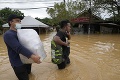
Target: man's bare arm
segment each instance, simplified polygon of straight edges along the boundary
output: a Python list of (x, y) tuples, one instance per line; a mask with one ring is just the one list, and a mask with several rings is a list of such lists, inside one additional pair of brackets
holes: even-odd
[(61, 37), (55, 36), (53, 39), (57, 44), (67, 46), (68, 44), (67, 43), (62, 41), (60, 38)]

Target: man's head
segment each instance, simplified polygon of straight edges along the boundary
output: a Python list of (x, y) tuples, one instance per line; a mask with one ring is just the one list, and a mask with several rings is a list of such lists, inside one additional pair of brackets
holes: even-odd
[(8, 18), (8, 23), (10, 27), (15, 28), (17, 24), (18, 25), (21, 24), (21, 20), (24, 18), (22, 16), (18, 16), (14, 14), (11, 14)]
[(62, 30), (63, 29), (68, 32), (70, 32), (71, 26), (70, 22), (68, 21), (70, 20), (64, 20), (60, 22), (60, 26)]

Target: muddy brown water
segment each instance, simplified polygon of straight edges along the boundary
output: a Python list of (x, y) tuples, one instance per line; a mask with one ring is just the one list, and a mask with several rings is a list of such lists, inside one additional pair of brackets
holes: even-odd
[[(50, 50), (50, 42), (52, 38), (55, 34), (55, 32), (51, 32), (53, 33), (39, 35), (41, 39), (42, 40), (47, 54), (47, 58), (40, 64), (36, 64), (34, 63), (32, 67), (32, 74), (29, 75), (30, 79), (31, 80), (120, 80), (120, 35), (101, 35), (72, 35), (72, 39), (70, 40), (71, 44), (70, 43), (71, 49), (71, 55), (70, 53), (71, 64), (67, 66), (64, 70), (58, 70), (56, 65), (51, 63)], [(0, 80), (17, 80), (17, 78), (14, 73), (11, 66), (10, 65), (6, 47), (2, 38), (2, 35), (0, 35)]]

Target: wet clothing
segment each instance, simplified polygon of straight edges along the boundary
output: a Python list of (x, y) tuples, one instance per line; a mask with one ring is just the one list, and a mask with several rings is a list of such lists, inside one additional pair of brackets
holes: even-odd
[(24, 64), (24, 65), (17, 67), (13, 67), (13, 69), (15, 73), (19, 80), (29, 80), (29, 78), (28, 74), (32, 73), (31, 72), (31, 65), (33, 64)]
[(8, 50), (8, 54), (10, 61), (11, 64), (14, 68), (14, 66), (17, 67), (23, 65), (23, 63), (22, 63), (19, 55), (20, 53), (25, 56), (29, 58), (30, 58), (30, 57), (32, 54), (32, 52), (31, 52), (20, 44), (17, 36), (17, 32), (12, 30), (7, 30), (9, 31), (5, 32), (4, 37), (4, 41), (6, 44)]
[[(70, 62), (69, 56), (70, 52), (70, 47), (69, 47), (62, 45), (63, 53), (63, 57), (64, 61), (60, 64), (57, 64), (58, 68), (60, 69), (64, 69), (67, 63), (68, 65)], [(66, 42), (66, 38), (68, 38), (67, 34), (65, 33), (67, 32), (58, 31), (56, 35), (56, 36), (60, 37), (60, 39), (64, 42)]]
[[(28, 79), (20, 79), (20, 74), (24, 75), (24, 77), (27, 77), (29, 75), (25, 73), (27, 73), (27, 69), (24, 67), (22, 66), (25, 66), (22, 62), (19, 55), (20, 53), (28, 58), (30, 58), (30, 56), (34, 53), (31, 52), (26, 48), (20, 44), (17, 36), (17, 32), (12, 30), (7, 30), (9, 31), (6, 31), (3, 38), (4, 38), (4, 41), (7, 47), (9, 59), (12, 67), (13, 67), (15, 73), (19, 80), (30, 80)], [(29, 64), (30, 69), (31, 68), (31, 64)], [(28, 70), (31, 71), (31, 69)]]

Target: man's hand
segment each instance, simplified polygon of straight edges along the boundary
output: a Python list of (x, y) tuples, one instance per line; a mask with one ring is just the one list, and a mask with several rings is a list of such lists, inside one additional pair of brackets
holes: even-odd
[(38, 55), (33, 54), (32, 53), (31, 58), (35, 63), (40, 64), (41, 63), (40, 58), (40, 56)]
[(65, 33), (67, 34), (68, 38), (69, 41), (71, 39), (71, 35), (70, 32)]
[(71, 36), (70, 32), (67, 32), (68, 37), (70, 34)]
[(70, 44), (70, 42), (66, 42), (64, 46), (69, 46)]

